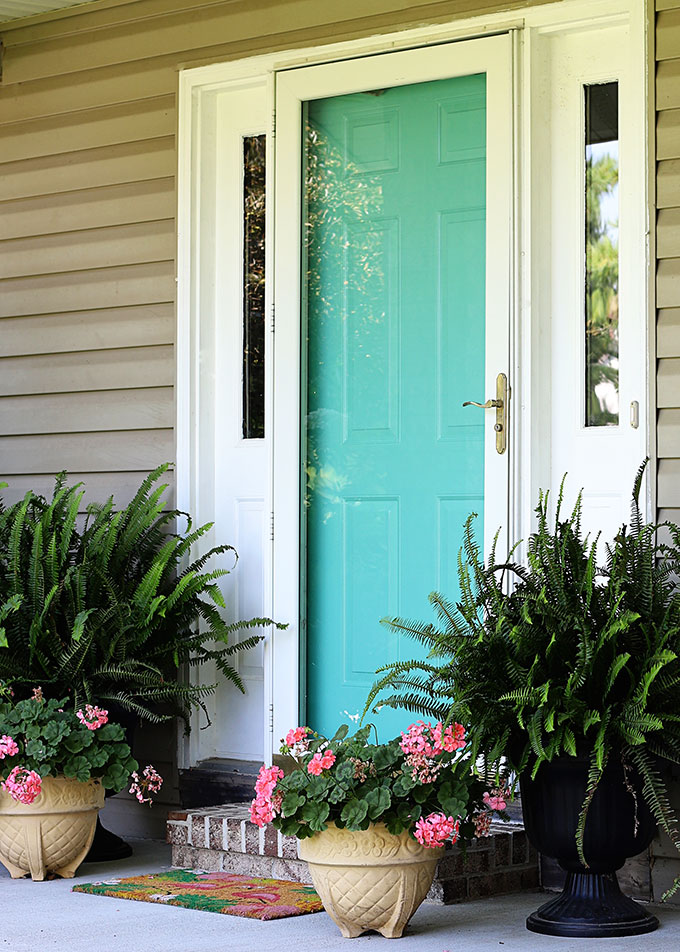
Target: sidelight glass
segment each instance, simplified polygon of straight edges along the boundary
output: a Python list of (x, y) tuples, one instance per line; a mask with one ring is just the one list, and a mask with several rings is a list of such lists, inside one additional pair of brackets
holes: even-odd
[(243, 410), (242, 430), (244, 439), (263, 438), (265, 433), (265, 193), (265, 135), (243, 137), (243, 168), (244, 174), (243, 207)]
[(585, 106), (585, 426), (613, 426), (619, 423), (619, 165), (618, 82), (584, 86)]

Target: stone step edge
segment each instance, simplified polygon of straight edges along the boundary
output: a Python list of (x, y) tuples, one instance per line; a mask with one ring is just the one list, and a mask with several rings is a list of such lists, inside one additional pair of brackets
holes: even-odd
[[(260, 829), (249, 820), (248, 806), (244, 804), (224, 804), (190, 811), (172, 811), (168, 817), (166, 840), (174, 847), (192, 847), (196, 849), (294, 860), (298, 858), (296, 837), (283, 835), (270, 825)], [(528, 842), (523, 828), (520, 824), (513, 823), (493, 826), (490, 836), (475, 840), (467, 851), (466, 872), (472, 871), (467, 867), (476, 865), (505, 868), (537, 865), (537, 854)], [(477, 853), (493, 854), (494, 861), (475, 861), (472, 857)]]

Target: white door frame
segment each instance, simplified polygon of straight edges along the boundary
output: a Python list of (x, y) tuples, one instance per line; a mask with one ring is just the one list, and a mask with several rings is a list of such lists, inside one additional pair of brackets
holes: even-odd
[[(206, 408), (197, 384), (200, 377), (199, 328), (201, 317), (201, 249), (210, 245), (210, 230), (202, 218), (199, 197), (202, 170), (210, 159), (210, 138), (201, 134), (201, 115), (214, 92), (256, 80), (267, 83), (273, 104), (274, 78), (300, 66), (358, 59), (380, 52), (415, 49), (509, 32), (513, 38), (512, 107), (514, 134), (512, 173), (514, 180), (514, 227), (509, 237), (514, 264), (509, 295), (513, 306), (509, 375), (513, 383), (511, 410), (510, 538), (525, 536), (530, 531), (538, 488), (550, 485), (551, 473), (544, 449), (550, 438), (549, 335), (544, 334), (548, 308), (537, 266), (543, 241), (540, 204), (536, 203), (532, 192), (544, 158), (533, 141), (546, 116), (532, 112), (532, 103), (539, 98), (540, 64), (535, 40), (540, 32), (567, 30), (578, 26), (628, 17), (640, 51), (639, 82), (645, 87), (646, 13), (641, 0), (562, 0), (554, 3), (345, 42), (269, 54), (238, 61), (182, 70), (179, 79), (177, 410), (177, 504), (204, 522), (214, 516), (214, 504), (203, 488), (207, 480), (197, 428)], [(295, 720), (297, 707), (289, 701), (275, 720), (272, 678), (275, 664), (273, 649), (281, 634), (268, 638), (265, 648), (265, 699), (263, 721), (265, 758), (270, 759), (282, 730)], [(194, 741), (180, 748), (180, 766), (187, 766), (202, 757), (200, 745)], [(289, 664), (287, 690), (297, 689), (298, 672)], [(266, 131), (270, 138), (270, 161), (275, 151), (273, 111)], [(647, 426), (647, 446), (651, 444), (650, 423), (654, 417), (653, 405), (640, 426)], [(641, 204), (646, 207), (647, 181), (643, 178), (639, 184)], [(274, 198), (274, 183), (268, 182), (268, 202)], [(202, 443), (216, 438), (214, 426)], [(274, 361), (269, 360), (269, 393)], [(273, 613), (271, 600), (264, 611)]]

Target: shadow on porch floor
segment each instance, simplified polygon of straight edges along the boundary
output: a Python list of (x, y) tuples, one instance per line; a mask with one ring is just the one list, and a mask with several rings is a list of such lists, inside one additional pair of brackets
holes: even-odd
[(161, 842), (145, 840), (132, 842), (136, 851), (132, 858), (116, 863), (83, 866), (75, 880), (32, 884), (29, 880), (11, 881), (4, 870), (0, 870), (0, 902), (5, 913), (0, 931), (0, 952), (35, 952), (35, 948), (64, 952), (210, 952), (223, 948), (233, 952), (260, 952), (264, 949), (335, 952), (369, 948), (422, 952), (582, 952), (635, 949), (639, 952), (676, 952), (680, 945), (680, 908), (656, 907), (661, 923), (660, 930), (647, 936), (612, 940), (581, 940), (555, 939), (529, 933), (524, 926), (525, 917), (543, 901), (540, 893), (522, 893), (449, 906), (424, 904), (415, 915), (404, 938), (398, 944), (371, 934), (348, 943), (325, 913), (269, 922), (264, 922), (138, 902), (70, 893), (72, 883), (113, 878), (160, 870), (170, 865), (170, 847)]

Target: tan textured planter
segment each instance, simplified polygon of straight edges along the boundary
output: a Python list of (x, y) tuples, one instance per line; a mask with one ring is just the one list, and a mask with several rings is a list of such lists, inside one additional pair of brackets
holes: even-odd
[(22, 804), (12, 799), (8, 793), (0, 789), (0, 860), (14, 879), (30, 873), (33, 880), (44, 880), (47, 873), (53, 873), (65, 878), (71, 878), (89, 850), (94, 834), (98, 811), (104, 804), (104, 789), (98, 781), (81, 782), (63, 777), (45, 777), (42, 782), (42, 793), (31, 805)]
[(425, 897), (432, 883), (437, 863), (444, 853), (444, 849), (425, 849), (406, 832), (398, 836), (389, 833), (385, 824), (373, 824), (367, 831), (353, 832), (336, 828), (332, 823), (326, 831), (299, 841), (299, 856), (308, 862), (313, 882), (326, 910), (336, 923), (345, 937), (356, 937), (368, 930), (375, 930), (389, 938), (401, 937), (405, 926)]

